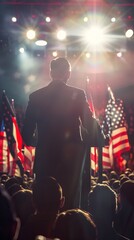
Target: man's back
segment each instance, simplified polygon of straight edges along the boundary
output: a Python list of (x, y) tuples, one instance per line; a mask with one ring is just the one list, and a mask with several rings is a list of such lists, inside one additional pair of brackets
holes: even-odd
[[(30, 125), (28, 130), (27, 128), (25, 133), (23, 130), (24, 139), (26, 143), (30, 143), (27, 141), (30, 136), (30, 130), (32, 127), (32, 121), (33, 117), (37, 123), (38, 133), (38, 145), (43, 144), (43, 142), (50, 144), (54, 141), (60, 141), (64, 142), (69, 141), (81, 141), (80, 132), (80, 122), (79, 117), (84, 118), (85, 111), (84, 110), (86, 106), (85, 105), (85, 96), (83, 91), (79, 89), (71, 87), (59, 81), (60, 82), (51, 82), (48, 86), (37, 91), (33, 93), (30, 97), (31, 104), (29, 106), (30, 112), (32, 112), (30, 117), (31, 117)], [(89, 120), (90, 122), (91, 113), (89, 112)]]
[[(92, 133), (95, 132), (94, 125), (95, 121), (92, 116), (84, 91), (80, 89), (69, 86), (66, 83), (70, 75), (70, 65), (66, 59), (58, 58), (51, 61), (51, 73), (52, 81), (48, 86), (36, 91), (30, 95), (28, 106), (26, 111), (23, 132), (23, 136), (24, 142), (28, 145), (30, 145), (34, 130), (37, 125), (38, 138), (35, 156), (34, 169), (37, 178), (42, 182), (41, 179), (43, 175), (52, 176), (61, 184), (66, 198), (67, 208), (72, 207), (79, 207), (78, 201), (80, 201), (80, 189), (82, 185), (82, 178), (85, 161), (84, 157), (85, 155), (85, 147), (84, 142), (82, 142), (80, 129), (81, 124), (91, 132), (91, 140), (92, 138)], [(77, 198), (77, 204), (73, 204)]]

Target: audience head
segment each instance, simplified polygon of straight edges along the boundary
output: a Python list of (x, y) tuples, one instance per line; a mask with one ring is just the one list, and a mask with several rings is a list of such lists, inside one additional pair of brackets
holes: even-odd
[(112, 188), (117, 194), (119, 193), (120, 185), (120, 181), (119, 180), (115, 180), (113, 183)]
[(7, 190), (10, 196), (12, 197), (14, 194), (23, 189), (24, 188), (20, 185), (16, 183), (12, 185), (11, 184), (11, 188), (10, 186)]
[(134, 180), (134, 173), (130, 173), (128, 176), (130, 180)]
[(62, 57), (58, 57), (58, 58), (53, 59), (50, 64), (50, 72), (52, 80), (60, 80), (65, 82), (69, 79), (71, 70), (71, 66), (67, 59)]
[(8, 192), (8, 189), (14, 185), (15, 184), (19, 184), (19, 183), (16, 177), (10, 177), (10, 179), (9, 177), (5, 183), (5, 187)]
[(88, 203), (89, 207), (89, 211), (93, 216), (95, 223), (104, 221), (108, 221), (112, 222), (115, 216), (117, 209), (117, 195), (108, 185), (104, 184), (97, 184), (92, 190), (89, 194)]
[(62, 208), (64, 204), (64, 200), (65, 200), (62, 192), (62, 188), (55, 178), (51, 177), (45, 177), (43, 178), (43, 182), (41, 185), (39, 181), (39, 183), (35, 180), (33, 184), (33, 199), (35, 204), (35, 208), (36, 208), (38, 212), (57, 212)]
[(112, 170), (109, 175), (109, 179), (113, 179), (111, 178), (115, 179), (118, 179), (118, 173), (117, 175), (116, 171)]
[(8, 174), (4, 173), (3, 173), (0, 178), (0, 183), (6, 184), (5, 183), (9, 178)]
[(129, 180), (129, 177), (125, 176), (126, 177), (122, 177), (120, 180), (120, 185), (121, 185), (125, 182)]
[(55, 224), (54, 235), (55, 238), (59, 238), (61, 240), (75, 240), (73, 239), (82, 240), (95, 240), (96, 238), (96, 229), (95, 225), (91, 219), (90, 214), (82, 210), (78, 209), (72, 209), (61, 213), (58, 216)]
[(12, 197), (12, 198), (15, 208), (17, 215), (20, 219), (22, 224), (26, 222), (27, 218), (34, 213), (33, 196), (32, 191), (26, 189), (22, 189), (24, 190), (21, 190), (15, 193)]
[(9, 195), (5, 189), (1, 188), (0, 189), (0, 239), (3, 240), (16, 240), (18, 237), (20, 227), (20, 223), (19, 219), (17, 219), (15, 211), (13, 207), (11, 199)]
[(120, 189), (120, 204), (123, 205), (121, 204), (125, 205), (126, 204), (134, 208), (134, 181), (130, 180), (125, 181), (121, 186)]

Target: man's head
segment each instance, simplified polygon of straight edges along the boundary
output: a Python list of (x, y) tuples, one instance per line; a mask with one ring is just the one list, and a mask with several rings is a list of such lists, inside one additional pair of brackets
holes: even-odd
[(71, 70), (71, 66), (67, 59), (65, 58), (60, 57), (53, 59), (50, 64), (50, 73), (52, 80), (59, 80), (65, 82), (69, 79)]

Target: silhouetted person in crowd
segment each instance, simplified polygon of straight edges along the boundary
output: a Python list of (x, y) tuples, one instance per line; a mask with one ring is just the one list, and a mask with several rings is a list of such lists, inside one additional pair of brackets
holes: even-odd
[(14, 210), (12, 202), (10, 196), (5, 189), (0, 187), (0, 239), (3, 240), (17, 240), (20, 228), (20, 222), (18, 218), (16, 216), (15, 210)]
[(82, 210), (78, 209), (72, 209), (61, 213), (59, 215), (57, 218), (54, 230), (54, 236), (55, 238), (59, 238), (61, 240), (96, 240), (96, 229), (95, 225), (91, 219), (90, 214)]
[(123, 182), (120, 188), (120, 195), (119, 193), (120, 205), (119, 210), (116, 217), (115, 226), (118, 232), (126, 237), (130, 238), (132, 240), (134, 239), (134, 181), (128, 180), (124, 182)]
[(43, 184), (39, 184), (35, 181), (33, 184), (33, 200), (35, 207), (35, 213), (29, 218), (25, 228), (24, 229), (22, 233), (21, 240), (27, 240), (25, 239), (31, 240), (35, 240), (36, 236), (41, 235), (50, 238), (52, 237), (53, 228), (56, 218), (63, 206), (65, 200), (63, 195), (61, 186), (58, 183), (55, 178), (49, 177), (44, 177), (44, 182)]
[[(85, 163), (86, 156), (85, 147), (80, 131), (82, 124), (86, 138), (90, 146), (94, 134), (100, 132), (96, 121), (92, 118), (92, 114), (89, 107), (84, 91), (80, 89), (67, 85), (67, 81), (70, 77), (71, 70), (71, 66), (67, 59), (63, 58), (56, 58), (51, 61), (50, 70), (51, 82), (45, 87), (36, 91), (30, 95), (24, 121), (24, 125), (22, 133), (24, 141), (27, 145), (31, 145), (33, 134), (37, 126), (38, 138), (35, 156), (34, 168), (34, 172), (38, 181), (43, 185), (42, 178), (44, 175), (49, 176), (53, 176), (61, 184), (66, 199), (64, 208), (68, 209), (76, 207), (80, 207), (82, 198), (84, 195), (81, 191), (82, 186), (87, 186), (86, 192), (89, 192), (89, 157), (86, 170)], [(87, 177), (85, 180), (85, 184), (82, 183), (83, 175), (84, 171), (88, 171)]]
[(89, 200), (88, 198), (89, 204), (89, 213), (92, 215), (94, 223), (96, 224), (97, 234), (97, 240), (121, 240), (126, 239), (126, 238), (120, 235), (115, 231), (114, 226), (114, 222), (117, 210), (117, 195), (108, 185), (104, 184), (97, 184), (89, 194)]
[(17, 216), (20, 220), (21, 224), (19, 236), (21, 236), (21, 233), (27, 222), (29, 217), (33, 214), (34, 214), (35, 209), (34, 207), (33, 200), (33, 196), (32, 191), (31, 191), (27, 189), (22, 189), (24, 190), (20, 190), (15, 193), (12, 197), (12, 201), (14, 205), (16, 212)]

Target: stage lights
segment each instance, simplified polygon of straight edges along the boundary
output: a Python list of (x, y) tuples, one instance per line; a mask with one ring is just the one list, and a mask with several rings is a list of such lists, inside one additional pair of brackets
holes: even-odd
[(92, 55), (88, 52), (85, 53), (86, 58), (90, 58), (91, 56)]
[(66, 39), (66, 31), (62, 29), (61, 29), (57, 31), (57, 39), (61, 41), (62, 41)]
[(111, 20), (111, 22), (114, 22), (112, 23), (116, 22), (116, 18), (114, 17), (112, 17)]
[(33, 40), (35, 38), (36, 34), (35, 30), (31, 29), (29, 29), (26, 34), (26, 35), (29, 40)]
[(53, 51), (52, 54), (53, 57), (57, 57), (58, 56), (58, 52), (57, 51)]
[(117, 55), (117, 57), (121, 58), (122, 56), (122, 52), (119, 52), (115, 55)]
[(47, 23), (51, 22), (51, 18), (50, 17), (46, 17), (46, 19), (45, 19)]
[(34, 43), (38, 46), (41, 46), (42, 47), (47, 45), (47, 41), (43, 40), (38, 40)]
[(88, 17), (84, 17), (83, 20), (84, 22), (88, 22)]
[(19, 52), (23, 54), (25, 51), (25, 50), (22, 46), (19, 50)]
[(12, 17), (11, 21), (12, 19), (12, 22), (16, 23), (14, 22), (17, 22), (17, 18), (16, 17)]
[(101, 27), (97, 26), (92, 26), (89, 30), (85, 31), (84, 36), (85, 43), (86, 41), (89, 45), (90, 43), (90, 46), (98, 46), (104, 43), (106, 39), (106, 36), (103, 29)]
[(125, 34), (126, 38), (131, 38), (132, 37), (134, 33), (132, 29), (128, 29)]

